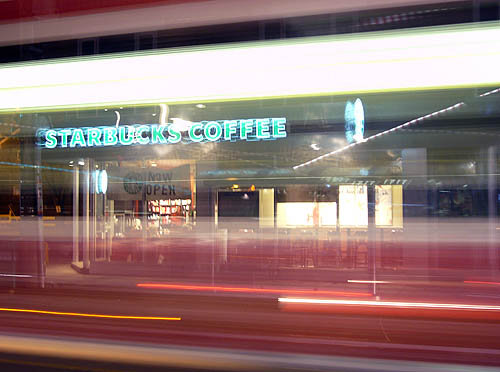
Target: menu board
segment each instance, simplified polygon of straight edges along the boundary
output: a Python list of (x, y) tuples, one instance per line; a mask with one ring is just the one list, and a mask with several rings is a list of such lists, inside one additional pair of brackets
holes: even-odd
[(277, 223), (278, 227), (310, 226), (314, 226), (314, 203), (310, 202), (292, 202), (288, 203), (277, 203)]
[(319, 207), (319, 219), (320, 217), (319, 224), (321, 226), (337, 226), (337, 202), (321, 202), (317, 203)]
[(337, 202), (289, 202), (285, 203), (277, 203), (277, 227), (307, 227), (330, 226), (336, 226), (337, 222)]
[(367, 185), (339, 185), (339, 223), (341, 227), (368, 227), (368, 210)]
[(392, 191), (392, 185), (375, 185), (375, 221), (377, 226), (393, 226), (393, 214)]

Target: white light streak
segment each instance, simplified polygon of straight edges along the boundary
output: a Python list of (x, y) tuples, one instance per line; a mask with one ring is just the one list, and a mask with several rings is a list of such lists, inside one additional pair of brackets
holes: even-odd
[(463, 304), (437, 303), (412, 302), (390, 301), (374, 301), (352, 300), (317, 299), (293, 298), (278, 298), (278, 301), (282, 303), (307, 304), (328, 305), (351, 305), (364, 306), (385, 307), (408, 308), (435, 309), (469, 310), (487, 310), (500, 311), (500, 306), (489, 305)]
[(493, 94), (500, 92), (500, 88), (498, 88), (493, 90), (492, 90), (484, 93), (479, 96), (479, 97), (483, 97)]
[(33, 277), (32, 275), (22, 274), (8, 274), (0, 273), (0, 277), (14, 277), (25, 278), (29, 278)]
[(368, 280), (349, 280), (346, 282), (351, 283), (360, 283), (377, 284), (384, 284), (393, 283), (390, 281), (386, 281)]

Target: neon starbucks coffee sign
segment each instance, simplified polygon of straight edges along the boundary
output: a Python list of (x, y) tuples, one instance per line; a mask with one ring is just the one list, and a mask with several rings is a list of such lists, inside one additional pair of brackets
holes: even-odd
[(251, 119), (208, 121), (193, 123), (184, 131), (174, 124), (141, 124), (134, 125), (47, 129), (39, 130), (40, 146), (48, 149), (59, 148), (76, 148), (162, 144), (213, 142), (230, 141), (228, 142), (243, 141), (274, 140), (287, 137), (286, 124), (286, 118), (265, 118), (261, 119)]

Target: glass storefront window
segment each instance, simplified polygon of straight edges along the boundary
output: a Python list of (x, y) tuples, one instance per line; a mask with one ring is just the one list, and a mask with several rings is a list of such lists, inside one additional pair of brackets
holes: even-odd
[[(127, 273), (130, 268), (160, 275), (213, 277), (218, 273), (251, 272), (265, 277), (289, 270), (350, 269), (370, 273), (376, 268), (428, 270), (442, 266), (451, 251), (435, 249), (426, 244), (432, 234), (447, 240), (460, 241), (460, 233), (450, 227), (455, 218), (489, 218), (488, 224), (476, 224), (475, 236), (490, 233), (497, 214), (497, 184), (498, 90), (472, 84), (462, 87), (379, 89), (355, 93), (343, 91), (239, 98), (235, 97), (184, 103), (164, 102), (119, 105), (85, 104), (80, 107), (33, 109), (0, 115), (6, 140), (2, 170), (9, 178), (2, 190), (4, 217), (37, 213), (65, 224), (67, 234), (60, 241), (66, 256), (91, 273)], [(472, 268), (482, 268), (481, 250), (467, 260)], [(41, 195), (41, 204), (33, 204), (33, 195)], [(52, 233), (47, 221), (47, 238)]]

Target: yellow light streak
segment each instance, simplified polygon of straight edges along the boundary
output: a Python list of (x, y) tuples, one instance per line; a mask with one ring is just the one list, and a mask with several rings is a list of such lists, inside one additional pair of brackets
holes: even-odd
[(52, 315), (69, 316), (83, 317), (96, 318), (119, 319), (149, 320), (162, 320), (175, 321), (179, 321), (182, 319), (179, 317), (164, 317), (142, 316), (136, 316), (114, 315), (94, 314), (82, 313), (64, 312), (50, 311), (31, 309), (4, 308), (3, 308), (0, 308), (0, 311), (8, 312), (31, 313)]

